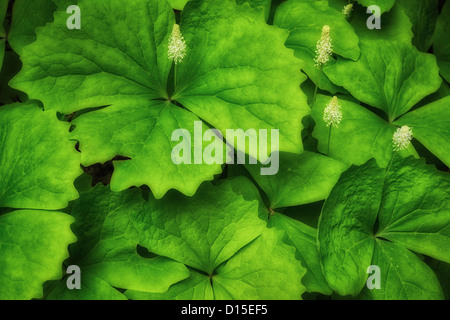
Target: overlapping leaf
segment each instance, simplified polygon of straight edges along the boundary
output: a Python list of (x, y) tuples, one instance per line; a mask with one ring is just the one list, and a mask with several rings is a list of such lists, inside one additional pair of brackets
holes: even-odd
[(257, 217), (258, 205), (255, 201), (250, 202), (237, 195), (232, 190), (228, 183), (215, 188), (205, 183), (193, 198), (183, 197), (175, 193), (169, 194), (160, 201), (149, 201), (149, 208), (132, 217), (133, 222), (140, 233), (140, 243), (150, 251), (173, 259), (205, 272), (211, 274), (215, 268), (228, 259), (244, 246), (260, 235), (264, 227), (264, 222)]
[(433, 259), (431, 261), (427, 261), (427, 263), (432, 269), (438, 278), (442, 288), (444, 292), (444, 295), (447, 300), (450, 299), (450, 263), (447, 263)]
[(274, 19), (274, 25), (284, 28), (290, 31), (289, 37), (286, 42), (286, 46), (295, 50), (295, 54), (305, 62), (303, 69), (314, 83), (320, 87), (333, 93), (339, 91), (338, 87), (329, 81), (314, 64), (316, 45), (321, 36), (321, 32), (324, 25), (330, 26), (330, 34), (333, 46), (333, 52), (340, 56), (355, 60), (359, 59), (360, 51), (358, 44), (358, 38), (343, 14), (328, 6), (327, 1), (290, 0), (280, 5), (277, 9)]
[(367, 23), (370, 16), (367, 12), (367, 8), (359, 6), (354, 6), (354, 10), (350, 22), (359, 38), (363, 38), (369, 40), (387, 40), (399, 42), (403, 42), (408, 45), (412, 43), (414, 35), (412, 31), (412, 24), (408, 16), (402, 6), (397, 4), (388, 12), (383, 14), (380, 21), (381, 25), (381, 29), (369, 29)]
[(380, 289), (369, 289), (365, 286), (360, 296), (361, 299), (380, 300), (420, 300), (443, 299), (442, 289), (436, 276), (430, 268), (417, 256), (400, 245), (390, 242), (377, 240), (372, 260), (372, 264), (380, 267), (381, 273), (381, 285)]
[(189, 0), (168, 0), (169, 3), (172, 7), (173, 8), (177, 10), (183, 10), (184, 7)]
[(62, 274), (61, 269), (62, 263), (68, 256), (67, 246), (77, 240), (69, 226), (74, 222), (73, 218), (66, 214), (59, 212), (24, 210), (19, 210), (0, 216), (0, 300), (28, 300), (34, 298), (42, 298), (43, 294), (42, 287), (43, 283), (48, 280), (58, 280)]
[(384, 111), (391, 122), (406, 112), (422, 99), (428, 95), (438, 90), (441, 84), (435, 57), (432, 55), (420, 52), (415, 47), (399, 42), (361, 39), (360, 43), (361, 51), (361, 57), (357, 62), (341, 59), (336, 64), (325, 67), (324, 71), (331, 81), (346, 88), (354, 97), (361, 101)]
[[(355, 103), (343, 99), (339, 99), (339, 104), (341, 108), (343, 116), (341, 123), (336, 127), (331, 128), (327, 126), (323, 119), (324, 110), (331, 100), (331, 97), (318, 95), (312, 110), (312, 116), (316, 123), (313, 133), (313, 136), (318, 139), (318, 150), (329, 155), (331, 157), (349, 165), (353, 164), (360, 165), (364, 163), (371, 158), (375, 158), (380, 166), (386, 167), (393, 153), (392, 138), (397, 127), (382, 119), (372, 112), (365, 108)], [(414, 148), (411, 144), (406, 150), (400, 151), (401, 156), (413, 155), (418, 156)]]
[[(316, 240), (317, 230), (313, 228), (276, 211), (277, 205), (265, 204), (255, 186), (246, 178), (242, 176), (237, 176), (229, 180), (234, 191), (243, 195), (246, 200), (257, 200), (259, 204), (260, 218), (268, 221), (268, 226), (284, 232), (284, 242), (296, 248), (296, 257), (306, 269), (306, 273), (302, 279), (302, 283), (308, 292), (318, 292), (324, 294), (330, 294), (331, 290), (326, 281), (322, 272)], [(322, 156), (316, 156), (306, 153), (304, 157), (293, 155), (281, 156), (284, 161), (290, 165), (282, 169), (284, 179), (277, 179), (278, 175), (266, 179), (262, 176), (259, 183), (266, 195), (272, 203), (285, 192), (283, 202), (278, 202), (281, 207), (288, 204), (287, 199), (292, 204), (299, 200), (303, 201), (307, 198), (311, 201), (311, 196), (321, 195), (325, 198), (327, 190), (331, 189), (339, 176), (342, 164)], [(281, 183), (292, 180), (301, 186), (292, 196), (288, 194), (289, 187)], [(307, 175), (306, 171), (314, 172), (318, 171), (323, 174)], [(329, 172), (330, 176), (326, 176), (326, 164), (330, 165)], [(324, 190), (316, 187), (321, 184), (325, 185)], [(306, 193), (306, 197), (301, 194)], [(313, 190), (307, 190), (308, 187)]]
[(216, 299), (254, 299), (299, 300), (305, 289), (300, 279), (305, 275), (305, 270), (302, 266), (299, 261), (295, 259), (295, 248), (286, 245), (283, 241), (282, 233), (273, 229), (266, 229), (261, 235), (249, 245), (245, 247), (224, 264), (218, 267), (217, 274), (214, 278), (213, 287)]
[(210, 277), (195, 271), (191, 271), (191, 274), (189, 278), (172, 286), (166, 293), (156, 294), (152, 294), (136, 291), (127, 291), (126, 295), (129, 299), (136, 300), (213, 300), (214, 296), (213, 289), (211, 285)]
[[(411, 158), (401, 159), (397, 156), (389, 171), (378, 167), (375, 161), (371, 160), (362, 166), (351, 168), (343, 174), (327, 200), (321, 214), (318, 237), (324, 273), (329, 285), (341, 295), (358, 295), (363, 288), (367, 277), (366, 270), (370, 265), (378, 265), (381, 270), (381, 285), (382, 291), (369, 293), (369, 296), (376, 299), (382, 297), (393, 299), (411, 298), (432, 299), (439, 299), (443, 297), (439, 283), (425, 264), (407, 249), (413, 250), (447, 262), (450, 258), (450, 233), (449, 180), (447, 175), (422, 162)], [(413, 268), (419, 272), (420, 276), (404, 275)], [(389, 239), (392, 243), (385, 243)]]
[[(217, 186), (203, 185), (192, 199), (172, 193), (158, 201), (150, 200), (148, 209), (131, 218), (140, 233), (140, 243), (150, 251), (174, 259), (191, 267), (191, 277), (173, 286), (164, 294), (147, 294), (129, 291), (127, 295), (134, 299), (171, 299), (175, 298), (194, 299), (202, 298), (229, 299), (299, 299), (304, 290), (301, 281), (304, 271), (300, 262), (295, 259), (294, 249), (282, 243), (282, 234), (266, 228), (264, 221), (258, 218), (258, 202), (248, 201), (241, 196), (233, 192), (229, 182), (225, 182)], [(274, 272), (277, 276), (273, 277)]]
[(383, 13), (389, 11), (393, 6), (395, 2), (395, 0), (356, 0), (357, 2), (366, 7), (371, 7), (369, 6), (375, 5), (379, 7), (380, 9), (380, 13)]
[(407, 125), (413, 128), (414, 137), (419, 141), (430, 151), (448, 166), (450, 167), (450, 96), (447, 96), (404, 115), (394, 123), (398, 125)]
[(117, 193), (111, 192), (109, 188), (98, 184), (93, 189), (79, 183), (79, 188), (83, 190), (80, 195), (80, 199), (75, 202), (71, 210), (71, 214), (76, 220), (72, 228), (79, 241), (70, 247), (70, 258), (68, 263), (79, 266), (82, 274), (82, 290), (68, 290), (64, 280), (50, 293), (48, 299), (74, 298), (79, 299), (105, 299), (120, 297), (120, 292), (113, 288), (131, 289), (149, 292), (166, 292), (171, 285), (188, 277), (189, 273), (185, 266), (172, 260), (163, 257), (145, 258), (138, 255), (136, 248), (139, 241), (139, 236), (137, 231), (130, 222), (130, 216), (135, 215), (142, 209), (145, 203), (139, 189), (132, 189)]
[(301, 278), (305, 272), (300, 263), (294, 256), (294, 248), (287, 246), (282, 240), (282, 234), (274, 229), (266, 229), (259, 237), (236, 253), (234, 256), (218, 267), (214, 274), (209, 276), (192, 270), (190, 278), (171, 287), (167, 293), (161, 294), (149, 294), (133, 291), (127, 291), (126, 295), (132, 299), (148, 299), (153, 300), (158, 299), (162, 300), (171, 299), (201, 299), (234, 300), (279, 299), (283, 300), (290, 299), (300, 299), (305, 289), (301, 283)]
[[(181, 26), (189, 51), (183, 63), (179, 65), (177, 87), (172, 98), (178, 101), (188, 109), (220, 131), (225, 135), (227, 129), (278, 129), (280, 138), (279, 147), (271, 150), (273, 153), (277, 150), (298, 153), (302, 150), (300, 131), (302, 129), (301, 120), (309, 111), (305, 96), (297, 86), (306, 79), (301, 73), (302, 62), (294, 57), (293, 52), (284, 46), (288, 32), (266, 24), (261, 8), (254, 9), (246, 5), (235, 5), (233, 1), (196, 0), (188, 2), (181, 17)], [(260, 155), (246, 145), (245, 151), (252, 156), (259, 159)], [(266, 139), (271, 143), (271, 134)], [(244, 151), (242, 146), (237, 149)]]
[(235, 1), (239, 4), (243, 4), (248, 3), (250, 6), (255, 7), (260, 7), (264, 9), (265, 16), (266, 20), (268, 19), (270, 12), (272, 0), (237, 0)]
[(450, 3), (446, 2), (443, 7), (440, 15), (436, 23), (435, 31), (433, 37), (433, 51), (437, 59), (440, 70), (440, 73), (445, 80), (450, 83), (450, 46), (447, 35), (450, 25)]
[(412, 29), (414, 33), (413, 43), (420, 51), (427, 52), (431, 45), (436, 22), (439, 13), (438, 8), (439, 0), (430, 0), (426, 1), (416, 0), (397, 0), (397, 5), (401, 6), (405, 11), (413, 24), (413, 28)]
[(36, 38), (35, 30), (40, 27), (53, 20), (53, 15), (57, 8), (61, 10), (66, 10), (66, 8), (75, 2), (68, 0), (36, 0), (32, 1), (22, 0), (16, 0), (14, 3), (12, 15), (13, 15), (12, 21), (8, 37), (8, 41), (12, 48), (19, 54), (21, 54), (25, 46), (33, 42)]
[[(171, 140), (172, 131), (180, 127), (187, 129), (190, 136), (185, 136), (181, 139), (190, 139), (188, 143), (192, 157), (199, 151), (201, 155), (206, 142), (199, 146), (194, 144), (194, 139), (198, 136), (194, 128), (194, 122), (198, 121), (201, 127), (200, 138), (204, 135), (207, 128), (195, 115), (169, 102), (142, 99), (131, 103), (114, 105), (107, 108), (86, 114), (72, 121), (77, 127), (72, 136), (80, 141), (80, 148), (82, 152), (82, 161), (84, 165), (91, 165), (98, 162), (103, 163), (117, 155), (127, 156), (133, 160), (115, 161), (114, 165), (115, 169), (111, 182), (111, 189), (115, 191), (121, 191), (133, 185), (140, 186), (145, 184), (149, 186), (156, 197), (161, 198), (170, 188), (178, 189), (187, 195), (193, 195), (202, 181), (206, 179), (212, 180), (213, 176), (221, 172), (221, 164), (194, 164), (193, 159), (191, 164), (174, 164), (172, 160), (172, 150), (179, 142)], [(223, 145), (220, 140), (218, 145)]]
[(49, 295), (45, 298), (48, 300), (127, 300), (127, 297), (113, 287), (105, 281), (100, 278), (82, 274), (81, 288), (79, 289), (68, 290), (65, 281), (59, 282), (57, 286), (50, 291)]
[(261, 175), (260, 170), (263, 165), (246, 165), (247, 169), (258, 184), (269, 198), (271, 209), (290, 206), (294, 206), (313, 202), (325, 199), (337, 181), (341, 172), (344, 170), (345, 165), (340, 162), (324, 156), (310, 152), (305, 151), (301, 155), (282, 153), (279, 156), (280, 169), (278, 173), (274, 175)]
[[(298, 71), (302, 64), (284, 44), (287, 33), (265, 23), (261, 10), (244, 5), (237, 5), (232, 1), (190, 1), (183, 11), (181, 28), (188, 47), (186, 59), (178, 66), (176, 87), (173, 94), (168, 83), (172, 83), (171, 62), (167, 57), (168, 39), (175, 21), (173, 11), (165, 0), (148, 1), (132, 0), (124, 7), (122, 1), (83, 1), (78, 2), (83, 16), (83, 27), (79, 30), (69, 30), (66, 26), (67, 12), (55, 12), (55, 22), (37, 30), (37, 41), (27, 47), (22, 56), (24, 67), (12, 83), (33, 98), (40, 99), (46, 108), (66, 113), (104, 106), (110, 106), (79, 116), (75, 122), (76, 127), (73, 137), (79, 140), (83, 164), (103, 163), (117, 155), (132, 158), (125, 163), (116, 163), (111, 185), (113, 190), (120, 191), (134, 185), (148, 184), (158, 199), (173, 187), (188, 195), (194, 194), (200, 183), (211, 178), (221, 171), (220, 164), (176, 165), (171, 161), (171, 151), (176, 143), (170, 140), (173, 131), (181, 128), (193, 133), (194, 121), (201, 119), (225, 133), (225, 129), (280, 129), (279, 149), (299, 153), (302, 149), (300, 134), (302, 117), (309, 112), (305, 97), (297, 86), (305, 79)], [(237, 146), (243, 151), (249, 151), (245, 146)], [(179, 102), (186, 108), (179, 108)]]
[(274, 227), (285, 232), (285, 241), (296, 248), (296, 257), (301, 261), (302, 266), (306, 268), (306, 273), (303, 278), (302, 282), (308, 292), (318, 292), (323, 294), (330, 295), (332, 291), (327, 282), (323, 273), (317, 244), (317, 230), (297, 220), (295, 220), (279, 213), (275, 213), (269, 217), (269, 226)]
[(79, 153), (75, 149), (75, 142), (69, 140), (69, 124), (58, 121), (55, 112), (43, 112), (36, 102), (28, 102), (22, 104), (18, 103), (5, 106), (0, 108), (0, 207), (43, 209), (55, 210), (65, 208), (68, 202), (77, 198), (78, 193), (73, 184), (74, 180), (81, 174)]

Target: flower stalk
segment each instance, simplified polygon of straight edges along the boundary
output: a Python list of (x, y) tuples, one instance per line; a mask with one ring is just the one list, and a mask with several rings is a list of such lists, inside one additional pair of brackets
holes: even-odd
[(171, 35), (169, 39), (168, 52), (168, 58), (174, 62), (174, 83), (176, 88), (177, 80), (177, 65), (181, 63), (186, 55), (186, 44), (184, 38), (181, 33), (179, 24), (174, 24)]
[(329, 61), (332, 54), (332, 40), (330, 36), (330, 28), (328, 25), (324, 25), (322, 29), (321, 37), (318, 41), (316, 45), (316, 56), (314, 60), (316, 66), (319, 70), (319, 80), (316, 85), (312, 104), (314, 104), (316, 99), (318, 87), (319, 87), (321, 79), (323, 66)]

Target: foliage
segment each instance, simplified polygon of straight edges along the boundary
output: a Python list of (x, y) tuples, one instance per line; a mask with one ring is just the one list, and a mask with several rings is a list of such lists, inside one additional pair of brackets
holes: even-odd
[[(126, 0), (57, 0), (0, 0), (0, 299), (107, 300), (235, 299), (239, 300), (306, 299), (449, 299), (450, 216), (448, 168), (450, 164), (450, 50), (447, 33), (450, 11), (450, 3), (437, 0), (284, 0)], [(68, 6), (76, 4), (80, 8), (81, 29), (68, 29)], [(187, 145), (181, 155), (195, 159), (191, 163), (174, 161), (173, 151), (181, 144), (172, 137), (176, 131)], [(381, 29), (368, 29), (368, 6), (379, 5)], [(405, 137), (402, 150), (394, 151), (393, 138), (399, 127), (412, 134), (412, 143)], [(81, 288), (69, 290), (72, 275), (66, 272), (71, 265), (81, 269)], [(169, 46), (184, 45), (175, 63), (167, 53)], [(380, 269), (378, 288), (370, 288), (372, 266)], [(249, 133), (240, 143), (238, 137), (226, 135), (228, 129)], [(176, 43), (170, 42), (174, 24), (180, 25)], [(209, 152), (217, 161), (196, 161)], [(342, 9), (350, 3), (352, 10), (346, 16)], [(276, 174), (261, 174), (274, 166)], [(268, 132), (267, 141), (260, 140), (262, 132)], [(319, 53), (328, 54), (318, 65)], [(267, 142), (269, 153), (260, 152)], [(270, 133), (278, 129), (278, 138)]]

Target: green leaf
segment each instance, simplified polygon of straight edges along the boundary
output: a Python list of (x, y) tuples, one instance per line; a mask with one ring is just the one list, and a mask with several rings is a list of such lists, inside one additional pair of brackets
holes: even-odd
[(394, 6), (395, 0), (356, 0), (357, 2), (366, 7), (368, 7), (374, 5), (378, 6), (380, 9), (382, 15), (385, 12), (387, 12)]
[[(340, 12), (342, 12), (342, 11), (347, 4), (349, 4), (349, 1), (347, 0), (328, 0), (329, 6)], [(354, 7), (357, 4), (353, 4)]]
[(68, 256), (67, 246), (77, 240), (69, 228), (74, 221), (69, 215), (59, 212), (22, 210), (0, 215), (0, 300), (26, 300), (34, 298), (41, 298), (43, 294), (42, 287), (44, 281), (60, 279), (62, 263)]
[(282, 242), (282, 233), (273, 229), (265, 229), (261, 235), (243, 248), (227, 261), (218, 267), (214, 274), (210, 276), (191, 271), (190, 278), (172, 286), (166, 294), (150, 294), (138, 292), (127, 291), (126, 295), (132, 299), (164, 300), (169, 299), (198, 299), (237, 300), (275, 300), (300, 299), (305, 290), (301, 283), (301, 279), (305, 272), (299, 261), (295, 259), (294, 249)]
[[(319, 247), (324, 273), (329, 285), (340, 295), (357, 295), (363, 287), (367, 277), (366, 270), (369, 265), (377, 265), (381, 268), (383, 292), (371, 294), (372, 298), (388, 297), (392, 299), (403, 299), (405, 295), (402, 288), (412, 286), (416, 288), (416, 293), (407, 293), (408, 298), (415, 297), (428, 297), (439, 298), (439, 284), (434, 277), (419, 277), (396, 275), (413, 268), (424, 274), (429, 274), (427, 267), (406, 249), (410, 249), (430, 256), (448, 262), (450, 257), (450, 212), (448, 200), (449, 179), (447, 175), (420, 161), (409, 158), (401, 159), (396, 157), (389, 171), (378, 167), (373, 159), (360, 167), (352, 167), (343, 174), (327, 200), (322, 211), (318, 232)], [(393, 243), (388, 244), (386, 238)]]
[(383, 198), (379, 213), (379, 227), (378, 236), (403, 245), (407, 248), (445, 262), (450, 263), (450, 185), (449, 174), (436, 170), (432, 165), (425, 165), (423, 161), (412, 161), (408, 163), (406, 159), (402, 161), (395, 161), (386, 177), (387, 183), (383, 190)]
[[(271, 2), (271, 0), (236, 0), (237, 4), (242, 4), (247, 3), (251, 5), (249, 6), (256, 7), (260, 7), (264, 8), (264, 10), (266, 17), (266, 21), (270, 12)], [(189, 0), (168, 0), (169, 4), (171, 4), (172, 7), (177, 10), (183, 10), (186, 4)]]
[(333, 189), (324, 206), (320, 217), (318, 231), (319, 251), (325, 276), (330, 287), (340, 295), (357, 295), (364, 285), (367, 277), (366, 269), (371, 263), (375, 241), (371, 235), (373, 226), (376, 220), (378, 209), (381, 199), (381, 190), (383, 186), (383, 170), (377, 166), (375, 161), (371, 160), (361, 167), (353, 167), (342, 174), (337, 185)]
[(61, 209), (66, 207), (68, 202), (78, 198), (78, 193), (73, 184), (75, 178), (81, 174), (79, 154), (75, 149), (75, 142), (69, 140), (69, 124), (58, 121), (55, 112), (43, 112), (36, 102), (29, 102), (21, 104), (18, 103), (0, 107), (0, 207), (43, 209)]
[[(298, 86), (307, 78), (300, 72), (303, 63), (294, 57), (293, 52), (284, 46), (288, 32), (266, 24), (261, 10), (252, 8), (246, 5), (237, 5), (231, 0), (218, 1), (212, 0), (193, 0), (188, 3), (182, 14), (181, 27), (188, 49), (188, 53), (184, 61), (178, 67), (178, 82), (173, 98), (225, 135), (226, 129), (279, 129), (279, 146), (274, 146), (271, 151), (283, 151), (297, 153), (303, 151), (300, 133), (302, 128), (301, 119), (309, 113), (306, 97)], [(237, 146), (236, 149), (243, 151), (255, 158), (265, 160), (255, 150), (251, 150), (248, 143), (245, 147)], [(268, 134), (268, 143), (272, 143), (270, 134)]]
[[(302, 63), (283, 45), (288, 33), (265, 23), (260, 9), (254, 9), (244, 5), (238, 6), (232, 1), (190, 1), (182, 14), (181, 28), (187, 44), (187, 56), (176, 69), (177, 87), (172, 95), (171, 83), (174, 77), (171, 72), (172, 64), (167, 55), (168, 40), (175, 21), (173, 10), (165, 0), (134, 0), (124, 7), (121, 0), (82, 1), (78, 2), (83, 16), (82, 29), (70, 31), (66, 26), (67, 12), (56, 12), (54, 21), (37, 30), (37, 40), (22, 54), (23, 68), (10, 84), (44, 103), (45, 108), (67, 114), (78, 111), (73, 137), (79, 139), (83, 165), (102, 163), (119, 155), (132, 158), (125, 162), (116, 162), (111, 184), (112, 190), (119, 191), (132, 186), (148, 185), (157, 198), (161, 198), (168, 190), (174, 188), (187, 195), (193, 195), (201, 182), (210, 179), (221, 170), (220, 165), (175, 165), (171, 158), (172, 146), (171, 136), (175, 129), (186, 129), (192, 132), (195, 120), (201, 120), (225, 133), (225, 129), (280, 129), (280, 143), (272, 151), (283, 150), (293, 152), (301, 152), (301, 118), (309, 112), (304, 94), (298, 87), (305, 77), (299, 72)], [(249, 152), (249, 146), (238, 145), (236, 149)]]
[(282, 242), (283, 233), (272, 229), (266, 229), (257, 239), (242, 249), (228, 261), (217, 268), (217, 273), (213, 278), (213, 287), (215, 299), (223, 300), (227, 299), (242, 300), (244, 299), (249, 300), (266, 299), (271, 300), (299, 300), (305, 289), (301, 282), (301, 278), (305, 275), (305, 270), (299, 261), (295, 259), (295, 249)]
[(413, 136), (419, 141), (450, 168), (450, 108), (450, 96), (446, 97), (408, 113), (403, 116), (394, 123), (397, 125), (407, 125), (413, 128)]
[[(25, 46), (35, 41), (36, 37), (35, 30), (40, 27), (53, 20), (53, 15), (57, 8), (64, 11), (69, 5), (74, 4), (69, 0), (36, 0), (32, 1), (22, 0), (15, 0), (12, 15), (12, 21), (8, 37), (8, 41), (13, 49), (20, 55), (21, 55)], [(66, 19), (70, 16), (67, 13)]]
[(382, 40), (370, 41), (361, 39), (360, 43), (361, 51), (361, 57), (357, 62), (341, 59), (332, 66), (325, 67), (324, 71), (331, 81), (344, 87), (356, 98), (361, 101), (384, 111), (391, 121), (405, 113), (423, 98), (439, 89), (441, 81), (435, 59), (433, 55), (420, 52), (413, 46), (402, 43)]
[(450, 82), (450, 44), (448, 40), (447, 33), (450, 27), (450, 3), (446, 2), (443, 7), (440, 15), (436, 23), (435, 31), (433, 37), (433, 50), (435, 57), (436, 55), (438, 65), (442, 76), (447, 82)]
[(117, 155), (125, 156), (132, 159), (125, 161), (114, 161), (114, 172), (111, 182), (111, 190), (116, 191), (122, 191), (133, 185), (140, 186), (145, 184), (149, 186), (156, 198), (160, 198), (171, 188), (177, 189), (190, 196), (194, 194), (201, 183), (205, 180), (212, 180), (214, 176), (222, 171), (221, 164), (175, 164), (172, 160), (171, 150), (180, 142), (171, 140), (172, 132), (181, 127), (189, 131), (192, 140), (187, 142), (191, 150), (191, 155), (195, 154), (199, 148), (195, 143), (194, 121), (198, 121), (202, 127), (202, 137), (207, 128), (194, 114), (167, 102), (142, 100), (124, 105), (120, 104), (82, 115), (73, 121), (76, 126), (71, 138), (79, 140), (82, 160), (83, 165), (88, 166), (98, 162), (103, 163)]
[(46, 298), (46, 300), (127, 300), (127, 297), (112, 287), (105, 281), (100, 278), (82, 274), (81, 289), (68, 290), (67, 286), (65, 281), (60, 281), (55, 289), (54, 288)]
[(269, 225), (285, 232), (286, 237), (285, 241), (296, 248), (296, 258), (301, 261), (302, 265), (306, 268), (306, 273), (303, 278), (302, 281), (308, 292), (318, 292), (327, 295), (331, 294), (332, 291), (327, 282), (323, 274), (317, 244), (317, 230), (304, 224), (301, 222), (288, 217), (282, 214), (276, 213), (269, 218)]
[[(37, 29), (37, 40), (28, 47), (21, 57), (24, 65), (20, 73), (11, 83), (15, 87), (26, 92), (30, 97), (42, 101), (46, 109), (68, 114), (78, 110), (134, 101), (136, 97), (149, 99), (166, 98), (167, 79), (171, 65), (166, 55), (168, 37), (175, 21), (173, 11), (165, 0), (148, 1), (140, 0), (131, 1), (124, 7), (122, 1), (116, 0), (108, 1), (104, 0), (94, 1), (81, 0), (78, 4), (82, 13), (82, 29), (69, 30), (66, 25), (68, 14), (64, 11), (57, 11), (54, 16), (54, 21), (42, 28)], [(129, 21), (124, 19), (129, 16)], [(92, 90), (93, 86), (98, 90)]]
[(413, 43), (420, 51), (427, 52), (431, 45), (436, 22), (439, 12), (438, 8), (439, 0), (429, 0), (425, 1), (419, 0), (397, 0), (397, 4), (403, 8), (411, 21), (413, 25), (412, 30), (414, 34)]
[[(339, 99), (339, 103), (343, 116), (341, 123), (336, 127), (331, 127), (331, 136), (329, 142), (330, 129), (323, 120), (323, 116), (324, 110), (331, 100), (329, 96), (318, 95), (315, 103), (312, 109), (312, 116), (316, 124), (313, 132), (313, 136), (318, 139), (318, 150), (323, 153), (327, 153), (329, 143), (329, 156), (348, 165), (354, 164), (361, 165), (371, 158), (375, 158), (380, 166), (386, 167), (393, 153), (392, 137), (397, 127), (380, 118), (376, 114), (357, 104), (343, 99)], [(406, 150), (400, 152), (401, 156), (418, 155), (411, 144)]]
[(3, 62), (5, 51), (6, 32), (4, 28), (4, 18), (5, 18), (9, 0), (0, 0), (0, 70), (1, 70)]
[(192, 270), (189, 278), (171, 286), (167, 292), (163, 293), (149, 293), (129, 290), (124, 293), (129, 299), (136, 300), (214, 300), (214, 295), (210, 277)]
[(171, 192), (159, 201), (150, 200), (146, 209), (132, 216), (132, 220), (140, 234), (140, 244), (145, 247), (151, 252), (168, 257), (204, 272), (210, 274), (222, 263), (234, 255), (237, 251), (260, 235), (264, 228), (265, 223), (258, 218), (258, 205), (256, 201), (247, 201), (241, 196), (233, 192), (230, 183), (226, 182), (214, 188), (208, 183), (202, 185), (194, 197), (190, 198)]
[(172, 7), (174, 9), (179, 10), (183, 10), (186, 4), (189, 0), (167, 0)]
[(237, 0), (235, 1), (239, 4), (243, 4), (248, 3), (251, 7), (255, 8), (260, 7), (264, 9), (265, 16), (266, 22), (269, 17), (271, 6), (272, 0)]
[(351, 21), (352, 26), (354, 27), (355, 31), (359, 38), (363, 38), (369, 40), (379, 40), (381, 39), (405, 43), (405, 44), (410, 45), (414, 36), (412, 30), (412, 24), (404, 10), (400, 5), (395, 5), (390, 11), (382, 15), (381, 20), (381, 29), (369, 29), (367, 26), (367, 22), (371, 14), (367, 14), (367, 8), (359, 6), (355, 6)]
[(435, 273), (438, 278), (446, 300), (450, 300), (450, 264), (433, 259), (429, 259), (432, 261), (427, 261), (427, 263), (432, 269)]
[[(257, 187), (250, 179), (245, 176), (236, 176), (224, 181), (229, 181), (234, 192), (238, 194), (243, 196), (245, 200), (250, 201), (257, 200), (259, 204), (258, 209), (259, 207), (259, 217), (263, 220), (267, 220), (269, 211), (261, 196), (261, 194)], [(245, 171), (245, 169), (242, 170)]]
[(300, 58), (305, 62), (303, 69), (306, 73), (320, 88), (334, 93), (341, 90), (334, 85), (324, 76), (319, 68), (314, 65), (315, 53), (317, 42), (321, 37), (321, 32), (324, 25), (329, 25), (333, 48), (333, 52), (340, 56), (355, 60), (359, 59), (360, 51), (358, 44), (358, 38), (350, 24), (347, 22), (344, 15), (334, 9), (329, 7), (327, 1), (316, 1), (292, 0), (283, 3), (277, 9), (274, 19), (274, 25), (286, 29), (290, 31), (289, 36), (286, 42), (286, 46), (295, 50), (295, 55)]
[(279, 172), (274, 175), (261, 175), (260, 170), (262, 165), (255, 165), (249, 164), (245, 166), (252, 176), (268, 197), (270, 202), (270, 208), (273, 209), (281, 207), (294, 206), (314, 202), (325, 199), (337, 181), (341, 172), (345, 169), (345, 165), (333, 159), (317, 154), (306, 151), (299, 155), (286, 153), (280, 153), (279, 158), (280, 165)]
[[(115, 193), (105, 186), (98, 184), (93, 188), (84, 188), (80, 195), (80, 199), (75, 202), (71, 211), (72, 216), (76, 218), (76, 223), (71, 227), (78, 238), (78, 242), (70, 247), (70, 263), (81, 267), (83, 284), (85, 275), (92, 278), (85, 287), (81, 289), (79, 298), (89, 298), (90, 294), (101, 297), (104, 291), (108, 292), (105, 283), (112, 287), (150, 292), (166, 292), (171, 285), (188, 277), (190, 273), (185, 266), (172, 260), (162, 257), (145, 258), (138, 255), (136, 248), (139, 242), (139, 234), (130, 221), (130, 216), (136, 215), (143, 209), (145, 202), (139, 189), (130, 189), (120, 193)], [(55, 295), (66, 295), (60, 287)], [(65, 291), (71, 291), (66, 288)]]
[(381, 271), (380, 282), (380, 289), (369, 289), (365, 286), (360, 296), (362, 299), (385, 300), (439, 300), (443, 299), (443, 293), (437, 278), (433, 271), (418, 257), (398, 244), (392, 243), (385, 241), (376, 241), (372, 264), (379, 266)]

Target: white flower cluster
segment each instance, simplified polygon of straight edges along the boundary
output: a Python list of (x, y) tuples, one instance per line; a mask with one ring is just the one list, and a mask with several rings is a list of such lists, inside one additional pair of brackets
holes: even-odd
[(345, 6), (344, 7), (342, 10), (342, 14), (346, 17), (347, 21), (350, 17), (352, 13), (353, 9), (353, 4), (349, 4)]
[(321, 38), (317, 43), (316, 48), (316, 57), (314, 61), (315, 61), (317, 67), (324, 65), (329, 61), (332, 54), (332, 40), (330, 36), (330, 28), (328, 25), (324, 25), (322, 29), (322, 33)]
[(338, 102), (338, 99), (335, 95), (330, 102), (326, 107), (324, 110), (323, 119), (325, 122), (327, 126), (333, 125), (333, 126), (337, 128), (339, 123), (341, 122), (343, 116), (342, 115), (341, 107)]
[(393, 145), (394, 151), (400, 151), (406, 149), (410, 145), (413, 135), (412, 129), (408, 126), (405, 125), (397, 129), (396, 131), (393, 135)]
[(177, 64), (181, 63), (184, 58), (186, 54), (186, 44), (182, 35), (180, 31), (180, 27), (178, 24), (174, 24), (171, 36), (170, 35), (168, 50), (168, 58), (174, 61), (176, 65)]

